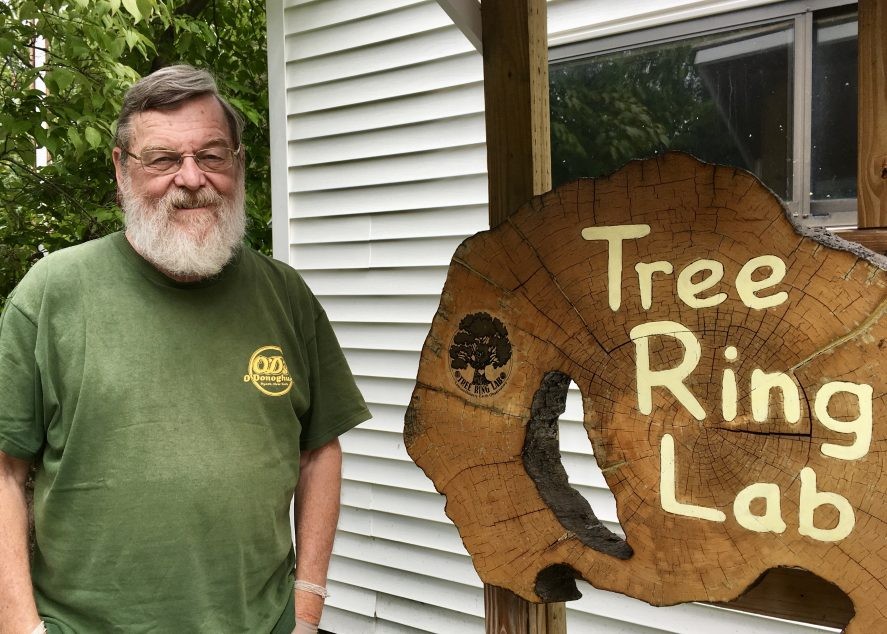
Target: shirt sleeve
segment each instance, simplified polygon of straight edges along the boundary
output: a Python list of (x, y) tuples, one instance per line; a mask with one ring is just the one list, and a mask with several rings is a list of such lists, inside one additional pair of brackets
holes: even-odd
[(303, 432), (300, 441), (301, 449), (308, 450), (320, 447), (362, 422), (369, 419), (371, 415), (356, 384), (347, 362), (325, 313), (315, 301), (317, 312), (315, 316), (314, 338), (309, 347), (310, 383), (310, 406), (303, 422)]
[(41, 402), (38, 366), (35, 355), (37, 335), (37, 325), (9, 298), (0, 318), (0, 450), (16, 458), (31, 460), (38, 454), (44, 442), (45, 434), (38, 409)]

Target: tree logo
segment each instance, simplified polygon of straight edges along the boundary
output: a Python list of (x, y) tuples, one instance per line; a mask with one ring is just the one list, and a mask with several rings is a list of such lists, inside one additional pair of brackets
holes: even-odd
[(293, 386), (293, 382), (281, 350), (279, 346), (265, 346), (256, 350), (252, 355), (248, 364), (248, 372), (243, 378), (245, 383), (251, 382), (259, 391), (268, 396), (282, 396), (288, 393)]
[(484, 397), (497, 393), (507, 381), (512, 357), (512, 348), (507, 329), (501, 321), (484, 312), (467, 314), (460, 322), (449, 349), (450, 367), (456, 383), (460, 389), (473, 396)]

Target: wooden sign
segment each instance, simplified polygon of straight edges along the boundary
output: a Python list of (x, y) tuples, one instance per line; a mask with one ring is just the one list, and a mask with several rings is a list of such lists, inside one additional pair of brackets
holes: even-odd
[[(792, 225), (775, 196), (745, 171), (701, 163), (684, 154), (669, 154), (654, 160), (631, 163), (608, 178), (579, 180), (531, 200), (499, 227), (466, 240), (454, 255), (438, 311), (423, 349), (417, 383), (406, 419), (405, 438), (409, 453), (447, 498), (446, 506), (483, 581), (539, 603), (578, 598), (575, 578), (661, 606), (697, 600), (720, 602), (735, 599), (768, 569), (785, 566), (802, 567), (839, 586), (852, 600), (856, 614), (846, 632), (869, 633), (887, 624), (887, 428), (882, 423), (887, 385), (883, 351), (887, 345), (887, 260), (822, 232), (805, 232)], [(569, 486), (559, 457), (557, 425), (571, 378), (582, 392), (585, 426), (596, 459), (615, 498), (625, 541), (603, 526), (585, 500)]]

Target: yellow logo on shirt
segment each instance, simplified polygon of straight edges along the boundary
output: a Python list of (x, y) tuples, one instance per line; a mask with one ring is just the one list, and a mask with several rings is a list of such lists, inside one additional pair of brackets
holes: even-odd
[(244, 382), (251, 382), (262, 393), (269, 396), (282, 396), (288, 393), (294, 385), (280, 347), (276, 346), (265, 346), (256, 350), (249, 359), (248, 372), (243, 378)]

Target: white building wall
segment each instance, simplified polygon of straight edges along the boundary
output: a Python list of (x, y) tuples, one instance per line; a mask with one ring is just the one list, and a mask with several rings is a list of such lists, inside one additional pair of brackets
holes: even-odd
[[(433, 317), (452, 252), (464, 238), (488, 227), (482, 59), (434, 0), (268, 0), (269, 75), (271, 102), (275, 255), (299, 269), (326, 309), (375, 418), (342, 437), (345, 455), (342, 514), (330, 574), (330, 593), (321, 626), (337, 634), (391, 633), (480, 634), (484, 631), (482, 587), (456, 531), (443, 512), (444, 500), (404, 451), (401, 431), (418, 366), (419, 353)], [(802, 633), (810, 629), (696, 604), (661, 609), (582, 584), (583, 599), (568, 604), (568, 632), (661, 632)], [(548, 6), (552, 43), (564, 43), (684, 16), (757, 5), (767, 0), (624, 0), (618, 4), (589, 0), (552, 0)], [(582, 423), (581, 401), (572, 393), (561, 426), (563, 460), (575, 487), (587, 497), (599, 516), (618, 531), (614, 501), (592, 457)]]

